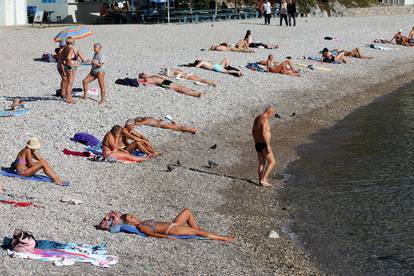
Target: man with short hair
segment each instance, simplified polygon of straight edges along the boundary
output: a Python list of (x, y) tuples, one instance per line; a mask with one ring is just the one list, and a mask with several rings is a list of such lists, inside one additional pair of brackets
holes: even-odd
[(272, 187), (272, 184), (268, 180), (269, 176), (276, 164), (276, 161), (273, 154), (271, 146), (271, 131), (269, 121), (269, 119), (276, 115), (276, 111), (274, 107), (269, 106), (262, 114), (256, 117), (253, 126), (252, 132), (255, 144), (255, 148), (258, 155), (259, 167), (258, 165), (259, 184), (265, 187)]
[(130, 119), (126, 121), (125, 125), (122, 129), (120, 142), (124, 149), (131, 153), (135, 150), (138, 150), (150, 156), (159, 156), (161, 153), (156, 152), (150, 144), (147, 138), (143, 135), (139, 133), (134, 131), (135, 125), (135, 119)]
[(270, 2), (268, 1), (270, 0), (266, 0), (264, 4), (263, 5), (264, 13), (265, 25), (268, 24), (270, 25), (270, 22), (272, 10), (272, 6)]

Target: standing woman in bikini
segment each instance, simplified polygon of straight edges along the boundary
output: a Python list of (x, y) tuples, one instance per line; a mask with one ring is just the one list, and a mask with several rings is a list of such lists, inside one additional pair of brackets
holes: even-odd
[[(12, 164), (11, 168), (16, 171), (17, 174), (23, 176), (28, 177), (33, 176), (37, 171), (41, 170), (57, 184), (62, 186), (65, 182), (53, 171), (48, 162), (44, 159), (40, 155), (37, 151), (41, 146), (40, 142), (37, 138), (33, 137), (27, 143), (24, 149), (19, 152), (16, 159)], [(38, 160), (34, 163), (33, 159)]]
[(73, 81), (74, 83), (77, 68), (80, 62), (79, 60), (83, 61), (87, 60), (84, 57), (74, 46), (75, 41), (70, 37), (66, 40), (67, 47), (66, 45), (67, 50), (64, 54), (64, 70), (67, 77), (66, 90), (64, 94), (63, 92), (61, 96), (66, 97), (66, 102), (71, 104), (74, 103), (72, 97)]
[(57, 70), (61, 78), (60, 91), (60, 95), (62, 98), (66, 91), (67, 80), (67, 76), (64, 69), (64, 61), (66, 58), (67, 53), (67, 49), (68, 49), (65, 41), (61, 41), (60, 44), (60, 49), (58, 53), (57, 54)]
[(102, 152), (104, 158), (112, 158), (118, 160), (118, 159), (126, 161), (139, 162), (147, 161), (150, 157), (138, 157), (131, 154), (126, 150), (120, 148), (120, 141), (121, 137), (122, 127), (116, 124), (104, 137), (102, 144)]
[(136, 227), (142, 232), (151, 237), (164, 238), (171, 238), (167, 235), (183, 236), (190, 235), (196, 235), (208, 238), (212, 240), (215, 240), (227, 242), (231, 242), (236, 239), (233, 237), (227, 237), (221, 236), (202, 230), (200, 226), (197, 224), (196, 219), (194, 215), (190, 210), (186, 208), (178, 214), (172, 222), (158, 222), (153, 220), (141, 221), (136, 217), (132, 215), (126, 214), (122, 215), (122, 218), (126, 224), (134, 225)]

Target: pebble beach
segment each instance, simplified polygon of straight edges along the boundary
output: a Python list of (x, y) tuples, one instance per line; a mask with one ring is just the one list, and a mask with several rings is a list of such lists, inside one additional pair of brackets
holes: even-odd
[[(324, 18), (298, 18), (296, 27), (277, 26), (278, 18), (273, 18), (271, 26), (264, 26), (262, 20), (255, 20), (179, 25), (108, 25), (90, 26), (94, 33), (91, 37), (78, 41), (75, 46), (91, 59), (93, 42), (101, 42), (106, 60), (105, 64), (108, 99), (104, 107), (98, 107), (96, 96), (69, 106), (54, 95), (59, 87), (60, 80), (55, 64), (34, 61), (45, 52), (54, 52), (53, 38), (62, 28), (17, 27), (0, 29), (0, 104), (7, 107), (14, 98), (26, 98), (30, 106), (30, 113), (22, 117), (1, 118), (0, 165), (8, 167), (31, 136), (39, 137), (42, 142), (40, 152), (63, 179), (72, 182), (68, 188), (0, 176), (0, 183), (8, 193), (34, 196), (34, 202), (43, 208), (16, 208), (5, 205), (0, 206), (0, 235), (10, 237), (15, 227), (29, 230), (39, 239), (95, 244), (106, 242), (109, 254), (119, 256), (119, 263), (105, 270), (87, 264), (59, 267), (43, 262), (10, 258), (4, 249), (0, 256), (0, 271), (2, 275), (127, 275), (320, 275), (318, 265), (292, 239), (283, 224), (290, 218), (279, 193), (287, 176), (282, 171), (295, 157), (295, 148), (306, 141), (310, 134), (335, 122), (359, 106), (363, 105), (413, 79), (414, 65), (414, 49), (395, 45), (383, 45), (394, 50), (383, 51), (367, 48), (366, 44), (377, 38), (389, 39), (401, 28), (406, 32), (413, 26), (412, 15), (399, 16)], [(127, 119), (142, 116), (161, 118), (170, 114), (177, 123), (197, 128), (197, 135), (147, 127), (136, 128), (149, 139), (162, 156), (140, 164), (90, 162), (84, 158), (63, 155), (63, 149), (82, 151), (84, 147), (69, 140), (76, 132), (88, 132), (100, 138), (115, 124), (123, 125)], [(141, 218), (169, 221), (184, 207), (194, 211), (201, 226), (210, 231), (225, 235), (236, 235), (235, 243), (224, 243), (213, 241), (156, 239), (98, 231), (94, 227), (110, 209), (135, 214)], [(229, 57), (232, 65), (245, 73), (240, 78), (195, 68), (183, 68), (187, 72), (218, 82), (217, 87), (201, 86), (182, 80), (176, 81), (206, 94), (200, 98), (194, 98), (155, 86), (126, 87), (115, 84), (116, 78), (136, 78), (140, 72), (155, 74), (162, 68), (174, 68), (201, 58), (216, 63), (225, 57)], [(278, 62), (290, 55), (296, 63), (309, 64), (301, 56), (317, 56), (324, 47), (350, 50), (359, 46), (363, 54), (374, 57), (369, 60), (350, 59), (350, 65), (314, 64), (329, 70), (309, 70), (303, 66), (301, 78), (250, 71), (244, 67), (247, 63), (263, 60), (271, 53)], [(279, 164), (272, 177), (276, 189), (264, 189), (249, 182), (257, 182), (256, 159), (250, 132), (254, 117), (269, 105), (274, 105), (283, 118), (272, 120), (274, 148)], [(234, 43), (243, 38), (246, 30), (251, 30), (254, 40), (281, 45), (276, 50), (256, 49), (255, 53), (214, 52), (206, 50), (212, 45), (226, 41)], [(74, 87), (81, 88), (83, 79), (91, 69), (87, 66), (79, 66)], [(71, 205), (58, 201), (65, 196), (82, 200), (81, 205)], [(184, 166), (167, 172), (167, 164), (178, 161)], [(270, 230), (275, 230), (281, 238), (268, 239)], [(218, 168), (208, 168), (208, 159), (218, 163)], [(325, 36), (339, 37), (339, 41), (324, 41)], [(90, 87), (99, 87), (95, 81)]]

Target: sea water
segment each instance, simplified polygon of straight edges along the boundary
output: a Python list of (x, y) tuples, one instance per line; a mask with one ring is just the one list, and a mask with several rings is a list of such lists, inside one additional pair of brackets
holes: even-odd
[(284, 197), (292, 217), (287, 227), (300, 245), (313, 257), (323, 271), (330, 275), (414, 275), (414, 82), (391, 94), (380, 98), (371, 104), (358, 109), (331, 128), (323, 130), (311, 137), (311, 142), (299, 147), (299, 159), (291, 164), (286, 171), (292, 176), (287, 186)]

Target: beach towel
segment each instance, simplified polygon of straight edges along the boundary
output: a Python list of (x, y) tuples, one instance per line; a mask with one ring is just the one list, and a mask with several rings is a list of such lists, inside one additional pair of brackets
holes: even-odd
[[(13, 169), (9, 168), (3, 168), (5, 167), (1, 168), (0, 173), (1, 175), (9, 177), (13, 177), (26, 180), (30, 180), (38, 182), (43, 182), (52, 183), (54, 184), (53, 180), (47, 176), (39, 175), (34, 175), (29, 177), (18, 175)], [(70, 184), (69, 182), (65, 181), (63, 185), (64, 186), (69, 186)]]
[(304, 58), (315, 62), (326, 64), (328, 63), (331, 64), (340, 64), (337, 62), (323, 62), (322, 58), (317, 56), (308, 56), (310, 57), (306, 57)]
[(139, 87), (139, 81), (137, 79), (125, 78), (123, 79), (118, 79), (114, 82), (117, 84), (122, 85), (135, 87)]
[[(113, 226), (108, 230), (112, 233), (118, 233), (122, 232), (125, 233), (134, 234), (138, 235), (142, 237), (148, 237), (145, 233), (141, 232), (138, 228), (132, 225), (126, 224), (120, 224)], [(171, 235), (167, 235), (170, 237), (178, 239), (197, 239), (204, 240), (209, 238), (207, 238), (195, 235), (181, 236)]]
[(87, 151), (85, 152), (80, 152), (72, 151), (68, 149), (65, 148), (63, 151), (64, 154), (67, 155), (71, 156), (86, 157), (92, 157), (93, 155), (93, 153)]
[(5, 196), (0, 195), (0, 204), (12, 205), (17, 208), (20, 207), (28, 207), (32, 206), (35, 207), (39, 207), (31, 202), (21, 201), (10, 200)]
[[(99, 145), (98, 145), (94, 147), (87, 147), (86, 150), (93, 153), (94, 154), (100, 156), (102, 155), (102, 147), (100, 143)], [(140, 151), (136, 150), (131, 153), (131, 154), (135, 156), (140, 157), (145, 156), (145, 153), (144, 153)]]
[(78, 142), (84, 145), (91, 147), (101, 146), (101, 143), (99, 139), (92, 135), (87, 133), (82, 133), (76, 133), (73, 138), (70, 139), (73, 141)]
[(115, 264), (118, 262), (118, 257), (107, 254), (106, 245), (102, 244), (97, 246), (71, 243), (61, 243), (44, 240), (36, 241), (36, 247), (32, 252), (24, 253), (19, 253), (12, 250), (8, 249), (8, 255), (15, 258), (20, 258), (44, 261), (47, 262), (53, 262), (57, 266), (63, 266), (72, 265), (77, 262), (86, 263), (105, 268)]
[(25, 115), (31, 112), (29, 111), (31, 110), (23, 109), (19, 109), (15, 110), (8, 110), (0, 111), (0, 117), (16, 117)]
[(369, 43), (365, 45), (366, 47), (379, 50), (383, 51), (398, 50), (397, 48), (393, 48), (385, 47), (383, 46), (370, 43)]
[(262, 72), (266, 72), (266, 71), (260, 64), (256, 63), (248, 63), (245, 67), (253, 71)]
[(333, 71), (331, 70), (333, 69), (324, 67), (318, 66), (316, 66), (312, 64), (308, 64), (296, 63), (295, 65), (307, 68), (311, 70), (316, 70), (328, 72)]

